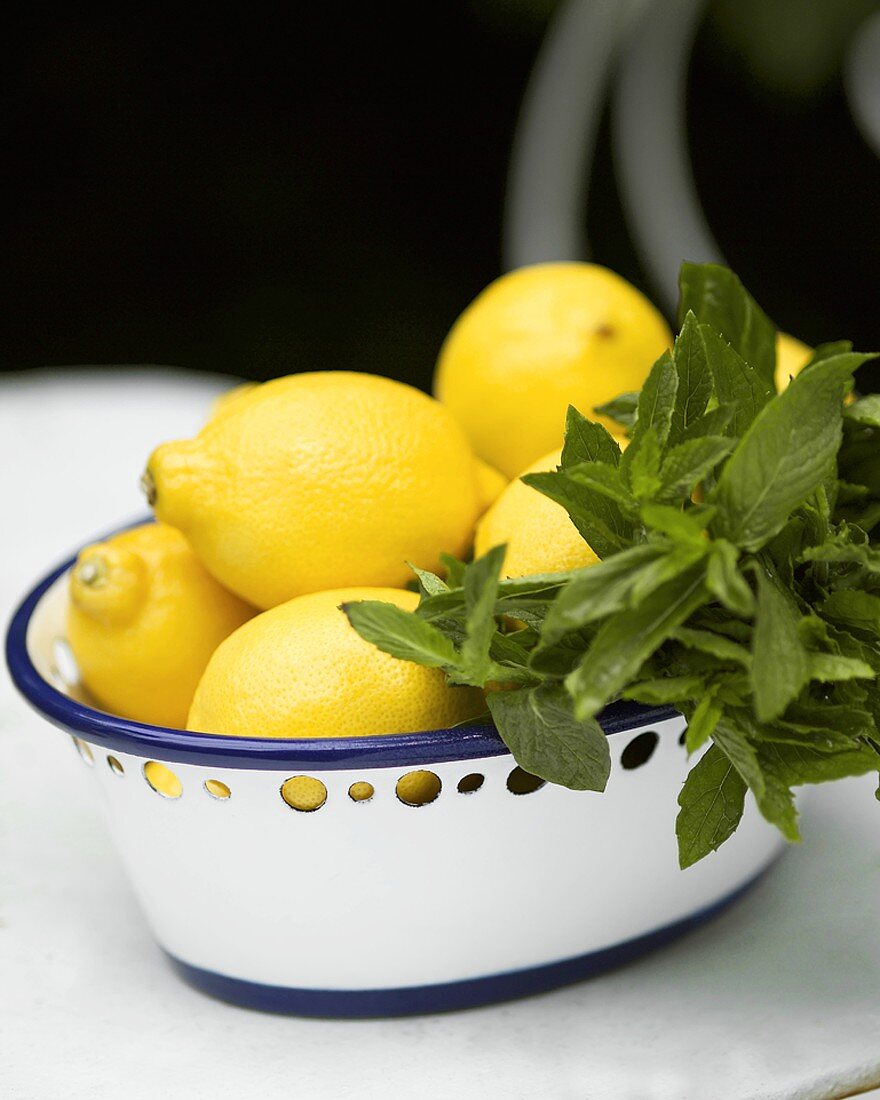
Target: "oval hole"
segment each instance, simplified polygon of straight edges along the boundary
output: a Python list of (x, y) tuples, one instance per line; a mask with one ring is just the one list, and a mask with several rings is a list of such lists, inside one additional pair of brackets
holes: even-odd
[(396, 784), (396, 792), (398, 799), (406, 805), (418, 807), (428, 804), (436, 800), (442, 788), (441, 780), (435, 773), (425, 770), (414, 770), (401, 777)]
[(509, 774), (507, 778), (507, 787), (510, 792), (516, 795), (528, 794), (538, 790), (545, 785), (546, 781), (535, 775), (517, 766)]
[(678, 744), (683, 747), (686, 743), (687, 737), (687, 727), (681, 733), (678, 739)]
[(645, 764), (653, 754), (659, 741), (659, 735), (654, 730), (649, 730), (638, 735), (630, 741), (621, 754), (621, 764), (624, 769), (632, 770)]
[(143, 767), (143, 775), (150, 787), (161, 796), (172, 800), (181, 797), (183, 790), (181, 781), (176, 774), (163, 764), (157, 761), (147, 761)]
[(64, 637), (56, 637), (52, 644), (52, 653), (55, 664), (55, 668), (62, 682), (67, 686), (75, 686), (79, 684), (81, 679), (79, 669), (69, 644)]
[(72, 740), (77, 751), (84, 762), (90, 765), (94, 765), (94, 758), (90, 746), (79, 738), (73, 737)]
[(228, 800), (231, 796), (231, 791), (229, 787), (221, 781), (213, 779), (209, 779), (204, 781), (204, 789), (210, 796), (216, 800)]
[(120, 777), (124, 776), (124, 768), (120, 761), (115, 756), (109, 755), (107, 757), (107, 764), (110, 769), (115, 775)]
[(484, 782), (484, 775), (477, 773), (471, 773), (461, 778), (457, 785), (458, 792), (464, 794), (470, 794), (474, 793), (480, 789)]
[(364, 781), (357, 781), (350, 786), (348, 793), (350, 798), (356, 802), (365, 802), (371, 800), (374, 794), (374, 788), (371, 783)]
[(281, 795), (285, 803), (293, 809), (302, 812), (314, 812), (323, 806), (327, 798), (327, 790), (323, 782), (313, 777), (301, 775), (288, 778), (281, 786)]

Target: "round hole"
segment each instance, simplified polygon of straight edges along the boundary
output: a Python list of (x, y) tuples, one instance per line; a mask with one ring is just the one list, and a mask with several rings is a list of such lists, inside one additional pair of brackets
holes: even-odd
[(74, 737), (73, 742), (80, 756), (84, 762), (90, 765), (94, 765), (94, 758), (90, 746), (85, 742), (78, 738)]
[(177, 775), (164, 765), (156, 761), (147, 761), (143, 767), (143, 775), (149, 785), (155, 792), (168, 799), (177, 799), (183, 794), (182, 784)]
[(396, 785), (396, 793), (399, 800), (409, 806), (421, 806), (431, 803), (437, 799), (442, 787), (441, 781), (435, 773), (425, 770), (416, 770), (405, 774), (398, 781)]
[(351, 785), (348, 792), (350, 798), (356, 802), (364, 802), (372, 799), (374, 792), (374, 788), (371, 783), (364, 781), (358, 781)]
[(477, 773), (470, 773), (458, 781), (457, 788), (458, 792), (464, 794), (469, 794), (474, 793), (480, 789), (484, 782), (484, 775)]
[(507, 787), (510, 792), (516, 795), (522, 795), (531, 793), (543, 787), (546, 781), (518, 766), (509, 773), (507, 780)]
[(230, 798), (231, 794), (230, 788), (226, 784), (221, 781), (213, 779), (209, 779), (204, 782), (204, 789), (211, 797), (217, 800), (226, 800)]
[(124, 768), (120, 761), (115, 756), (109, 755), (107, 757), (107, 765), (114, 774), (121, 777), (124, 776)]
[(303, 812), (312, 812), (323, 806), (327, 798), (327, 790), (323, 782), (315, 778), (303, 775), (288, 778), (282, 785), (281, 790), (282, 799), (293, 809)]
[(650, 758), (654, 752), (659, 740), (659, 735), (653, 729), (637, 735), (625, 748), (621, 755), (621, 764), (624, 769), (631, 770), (644, 765)]

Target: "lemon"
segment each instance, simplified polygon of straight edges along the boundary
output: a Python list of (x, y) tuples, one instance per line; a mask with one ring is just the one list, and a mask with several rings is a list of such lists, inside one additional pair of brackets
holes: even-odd
[(225, 414), (238, 406), (242, 399), (254, 394), (258, 387), (258, 383), (250, 382), (245, 382), (223, 392), (215, 398), (210, 408), (209, 419), (215, 419)]
[(260, 614), (227, 638), (214, 653), (197, 688), (188, 719), (188, 729), (229, 735), (286, 738), (340, 737), (411, 732), (448, 727), (480, 713), (484, 708), (482, 693), (475, 689), (448, 686), (442, 671), (390, 657), (359, 636), (349, 623), (339, 605), (360, 600), (380, 600), (411, 610), (418, 604), (417, 594), (399, 589), (354, 587), (304, 595)]
[(412, 577), (406, 562), (437, 572), (440, 551), (461, 556), (468, 550), (479, 509), (477, 478), (473, 454), (461, 430), (441, 403), (407, 385), (377, 376), (344, 372), (316, 372), (272, 380), (238, 398), (204, 427), (194, 440), (163, 444), (150, 458), (144, 482), (158, 518), (180, 528), (216, 579), (253, 604), (266, 609), (301, 594), (350, 585), (404, 586)]
[(481, 515), (489, 508), (508, 485), (508, 479), (497, 470), (477, 458), (475, 461), (479, 509)]
[[(476, 526), (475, 553), (478, 557), (497, 545), (508, 544), (503, 570), (505, 576), (512, 578), (541, 573), (566, 571), (593, 564), (599, 559), (577, 531), (563, 507), (517, 478), (510, 483)], [(522, 474), (554, 470), (560, 461), (560, 451), (553, 451), (527, 468)]]
[(70, 577), (67, 636), (84, 684), (99, 705), (117, 715), (152, 724), (182, 728), (198, 682), (212, 654), (221, 641), (253, 615), (255, 610), (218, 584), (205, 569), (180, 533), (164, 524), (148, 524), (124, 532), (81, 551)]
[(776, 339), (776, 365), (775, 380), (777, 392), (782, 392), (788, 385), (791, 379), (797, 375), (811, 358), (813, 351), (810, 347), (793, 337), (778, 331)]
[[(624, 392), (639, 390), (655, 360), (672, 344), (671, 333), (661, 314), (639, 291), (613, 272), (596, 265), (581, 263), (548, 263), (522, 268), (499, 278), (478, 296), (455, 323), (441, 350), (435, 377), (435, 393), (460, 423), (479, 458), (511, 477), (561, 443), (567, 406), (571, 404), (590, 417), (595, 407)], [(613, 430), (614, 424), (605, 418), (604, 424)]]

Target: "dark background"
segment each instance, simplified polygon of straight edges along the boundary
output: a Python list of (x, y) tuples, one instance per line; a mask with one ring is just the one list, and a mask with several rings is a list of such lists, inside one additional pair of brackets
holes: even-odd
[[(289, 5), (281, 14), (243, 9), (238, 20), (178, 19), (119, 7), (109, 16), (20, 14), (7, 29), (5, 48), (7, 178), (11, 181), (1, 262), (5, 290), (0, 343), (4, 369), (80, 364), (160, 363), (262, 378), (304, 369), (348, 368), (388, 374), (427, 388), (439, 344), (458, 311), (501, 270), (501, 226), (505, 180), (518, 110), (553, 4), (475, 0), (394, 12), (344, 5)], [(877, 255), (880, 247), (880, 164), (855, 129), (843, 91), (839, 68), (850, 36), (877, 4), (866, 0), (760, 0), (711, 2), (693, 53), (689, 95), (689, 141), (701, 201), (722, 252), (780, 326), (812, 343), (847, 336), (862, 348), (879, 347)], [(595, 256), (652, 293), (629, 239), (613, 180), (608, 120), (604, 120), (594, 168), (587, 227)], [(822, 15), (807, 46), (788, 32), (807, 6)]]

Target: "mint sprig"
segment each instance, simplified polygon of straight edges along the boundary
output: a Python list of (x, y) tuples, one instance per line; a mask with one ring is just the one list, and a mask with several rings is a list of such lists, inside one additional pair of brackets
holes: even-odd
[(748, 791), (764, 816), (792, 841), (800, 836), (792, 788), (880, 768), (880, 549), (873, 540), (880, 525), (880, 398), (847, 399), (856, 369), (870, 356), (856, 355), (846, 342), (823, 345), (782, 394), (774, 393), (775, 329), (732, 272), (715, 265), (684, 264), (681, 275), (680, 331), (673, 348), (656, 362), (640, 394), (627, 394), (597, 410), (626, 427), (631, 439), (624, 452), (605, 428), (570, 408), (559, 469), (524, 477), (526, 484), (561, 504), (601, 561), (591, 567), (539, 577), (503, 579), (503, 547), (469, 564), (446, 558), (446, 581), (417, 569), (420, 606), (412, 613), (375, 601), (345, 607), (357, 631), (389, 654), (443, 669), (451, 682), (486, 686), (489, 709), (501, 735), (522, 768), (573, 789), (604, 790), (610, 767), (607, 739), (598, 724), (603, 708), (620, 699), (673, 706), (687, 719), (686, 750), (698, 757), (678, 797), (677, 833), (681, 866), (686, 867), (718, 848), (737, 827)]

